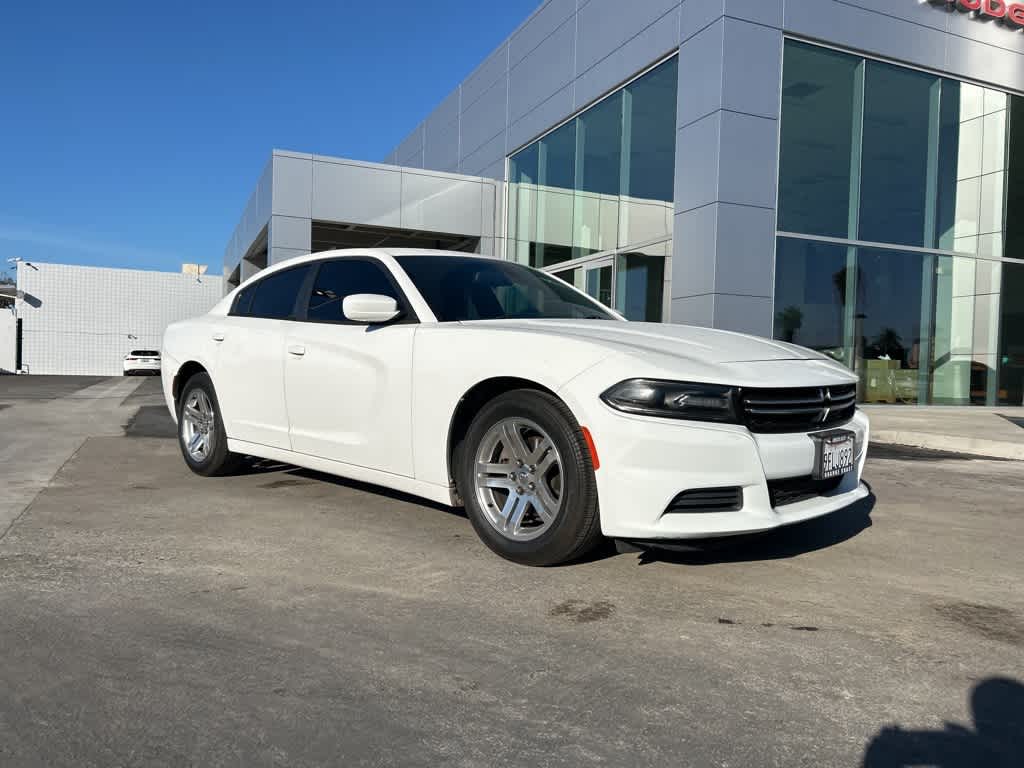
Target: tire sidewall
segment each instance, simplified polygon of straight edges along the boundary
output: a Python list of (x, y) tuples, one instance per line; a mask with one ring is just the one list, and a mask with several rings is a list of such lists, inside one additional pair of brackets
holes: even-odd
[[(459, 484), (467, 514), (477, 534), (490, 549), (509, 560), (530, 565), (554, 565), (571, 558), (579, 547), (581, 529), (588, 526), (588, 517), (596, 514), (596, 488), (591, 460), (579, 431), (579, 426), (565, 407), (549, 396), (529, 390), (521, 390), (500, 396), (483, 407), (471, 424), (460, 452), (459, 471)], [(479, 445), (485, 434), (495, 423), (508, 418), (519, 418), (532, 421), (544, 430), (555, 444), (562, 461), (562, 500), (556, 518), (547, 531), (535, 539), (519, 542), (506, 538), (492, 526), (480, 506), (475, 490), (476, 458)]]
[[(210, 476), (217, 474), (225, 463), (228, 456), (227, 445), (227, 437), (224, 429), (220, 406), (210, 376), (205, 373), (197, 373), (188, 380), (182, 389), (177, 405), (177, 439), (183, 458), (191, 470), (199, 475)], [(204, 461), (198, 462), (191, 457), (186, 447), (183, 435), (183, 411), (189, 396), (196, 389), (202, 390), (209, 399), (214, 410), (214, 433), (215, 443), (214, 450), (209, 453)]]

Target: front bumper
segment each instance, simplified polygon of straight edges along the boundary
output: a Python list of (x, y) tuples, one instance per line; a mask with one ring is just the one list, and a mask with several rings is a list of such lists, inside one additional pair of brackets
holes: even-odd
[[(814, 459), (814, 442), (808, 433), (782, 434), (752, 434), (744, 426), (681, 421), (624, 414), (602, 405), (589, 408), (581, 423), (590, 428), (600, 460), (597, 480), (603, 533), (610, 537), (639, 540), (697, 539), (761, 532), (832, 513), (870, 495), (861, 479), (869, 438), (868, 418), (858, 410), (851, 421), (829, 429), (840, 428), (855, 432), (857, 457), (854, 470), (845, 475), (837, 488), (819, 496), (773, 508), (768, 481), (812, 475)], [(667, 512), (667, 508), (677, 495), (688, 490), (739, 486), (742, 490), (742, 509), (724, 512)]]

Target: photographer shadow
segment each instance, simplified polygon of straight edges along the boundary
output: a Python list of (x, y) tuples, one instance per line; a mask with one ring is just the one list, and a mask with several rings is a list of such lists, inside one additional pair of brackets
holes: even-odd
[(1004, 768), (1024, 766), (1024, 684), (1014, 679), (1000, 677), (985, 679), (973, 689), (970, 699), (973, 728), (949, 722), (940, 730), (905, 730), (897, 726), (887, 726), (879, 731), (866, 749), (863, 762), (864, 768), (908, 768), (912, 766), (933, 766), (937, 768)]

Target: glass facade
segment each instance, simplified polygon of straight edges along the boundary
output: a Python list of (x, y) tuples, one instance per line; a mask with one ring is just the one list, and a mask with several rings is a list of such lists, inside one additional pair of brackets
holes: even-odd
[(678, 77), (678, 59), (672, 57), (509, 158), (508, 245), (511, 258), (534, 267), (550, 270), (635, 320), (661, 320), (665, 278), (668, 272), (664, 259), (671, 255)]
[(1024, 346), (1024, 98), (787, 39), (784, 60), (775, 290), (775, 337), (823, 351), (860, 373), (860, 398), (868, 403), (1023, 404)]

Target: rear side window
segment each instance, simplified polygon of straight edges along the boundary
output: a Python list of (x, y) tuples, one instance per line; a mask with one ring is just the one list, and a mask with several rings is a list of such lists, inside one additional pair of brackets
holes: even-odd
[(347, 322), (343, 314), (342, 308), (345, 297), (357, 294), (374, 294), (387, 296), (395, 299), (400, 308), (405, 308), (404, 298), (383, 265), (373, 260), (348, 258), (324, 262), (320, 266), (311, 292), (306, 316), (307, 320), (317, 322)]
[(253, 296), (256, 288), (256, 284), (251, 284), (240, 291), (236, 297), (233, 305), (230, 314), (235, 315), (248, 315), (250, 310)]
[(133, 350), (130, 354), (131, 356), (146, 357), (158, 357), (160, 353), (155, 350)]
[(294, 317), (297, 299), (309, 269), (308, 264), (276, 273), (260, 280), (253, 286), (254, 292), (247, 316), (277, 319), (285, 319)]

